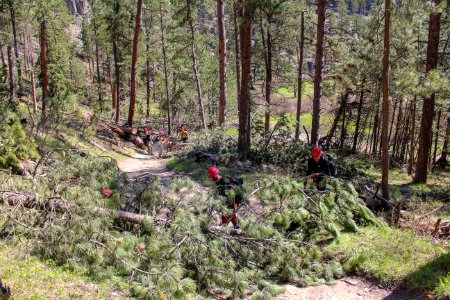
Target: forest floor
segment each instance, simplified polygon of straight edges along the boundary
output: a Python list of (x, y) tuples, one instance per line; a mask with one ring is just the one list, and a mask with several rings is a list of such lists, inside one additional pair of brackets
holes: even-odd
[[(330, 285), (313, 286), (302, 288), (288, 284), (283, 286), (286, 290), (276, 298), (279, 300), (298, 299), (311, 300), (373, 300), (390, 299), (388, 300), (426, 299), (423, 293), (408, 290), (400, 286), (389, 288), (385, 288), (376, 282), (368, 280), (362, 277), (346, 277), (336, 281)], [(167, 186), (173, 177), (181, 175), (180, 172), (169, 168), (167, 164), (170, 160), (170, 158), (159, 159), (154, 156), (149, 156), (145, 154), (137, 153), (135, 155), (118, 162), (119, 169), (131, 180), (145, 176), (156, 176), (160, 177), (162, 185)], [(196, 182), (196, 186), (193, 190), (197, 197), (199, 193), (207, 194), (208, 188), (201, 182)], [(250, 206), (256, 211), (258, 207), (259, 201), (252, 199)]]

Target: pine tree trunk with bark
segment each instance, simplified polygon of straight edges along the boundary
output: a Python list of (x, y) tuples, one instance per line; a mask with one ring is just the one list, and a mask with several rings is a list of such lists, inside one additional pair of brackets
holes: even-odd
[(348, 100), (348, 91), (347, 91), (342, 95), (341, 96), (341, 102), (339, 107), (337, 111), (331, 127), (330, 130), (327, 135), (327, 141), (326, 139), (325, 149), (329, 149), (330, 147), (331, 141), (334, 135), (337, 128), (337, 125), (340, 118), (343, 113), (345, 105)]
[(438, 144), (439, 135), (440, 127), (441, 114), (441, 110), (440, 110), (435, 114), (437, 114), (437, 118), (436, 127), (434, 143), (433, 161), (433, 166), (436, 162), (436, 159)]
[(164, 78), (165, 80), (165, 89), (167, 105), (167, 111), (168, 133), (169, 137), (171, 134), (171, 122), (170, 105), (169, 88), (168, 77), (167, 60), (166, 49), (164, 32), (164, 28), (162, 10), (162, 5), (160, 1), (160, 22), (161, 38), (163, 57)]
[(118, 51), (116, 41), (116, 39), (113, 35), (113, 51), (114, 63), (115, 77), (114, 88), (113, 99), (115, 99), (114, 104), (115, 102), (115, 123), (119, 125), (120, 119), (120, 70), (120, 66), (118, 61), (119, 59), (118, 55)]
[(415, 127), (416, 123), (415, 119), (416, 115), (416, 105), (417, 97), (415, 96), (413, 101), (411, 117), (411, 123), (410, 138), (409, 158), (409, 162), (407, 171), (410, 176), (412, 173), (414, 161), (414, 149), (415, 131)]
[(150, 65), (149, 52), (150, 48), (148, 39), (147, 38), (146, 51), (146, 118), (149, 119), (150, 115)]
[(7, 50), (8, 56), (9, 76), (10, 96), (10, 100), (9, 98), (11, 109), (15, 110), (17, 105), (16, 100), (15, 78), (14, 69), (14, 60), (12, 47), (8, 44)]
[(99, 39), (97, 29), (97, 25), (93, 17), (93, 24), (92, 22), (94, 35), (95, 43), (95, 58), (96, 62), (97, 80), (98, 101), (101, 109), (102, 112), (103, 110), (102, 89), (101, 85), (100, 60), (98, 40)]
[[(361, 89), (360, 94), (360, 100), (358, 106), (358, 110), (356, 123), (354, 136), (353, 141), (352, 150), (351, 148), (351, 153), (355, 154), (356, 152), (357, 145), (358, 141), (360, 126), (361, 116), (363, 104), (364, 96), (364, 86), (365, 80), (363, 80)], [(363, 126), (363, 130), (365, 129)]]
[(389, 181), (389, 161), (388, 142), (389, 102), (389, 67), (390, 45), (390, 24), (391, 6), (390, 0), (385, 0), (385, 12), (384, 16), (385, 20), (384, 33), (384, 50), (383, 54), (382, 87), (383, 100), (382, 103), (382, 128), (381, 132), (382, 158), (382, 180), (381, 184), (382, 196), (387, 200), (389, 200), (389, 189), (388, 185)]
[[(435, 101), (435, 95), (434, 93), (429, 97), (424, 100), (422, 111), (422, 116), (419, 140), (419, 147), (417, 155), (417, 159), (414, 180), (415, 183), (426, 183), (427, 177), (429, 157), (430, 153), (432, 138), (432, 129)], [(432, 11), (430, 15), (429, 22), (428, 39), (427, 54), (426, 73), (428, 74), (437, 67), (438, 59), (439, 38), (441, 13), (439, 12)], [(436, 6), (439, 2), (439, 0), (431, 0)]]
[(240, 8), (239, 3), (235, 2), (234, 0), (233, 15), (234, 29), (235, 51), (235, 57), (236, 79), (237, 98), (238, 102), (238, 109), (240, 109), (240, 93), (241, 73), (240, 56), (239, 29), (237, 21)]
[(219, 71), (220, 89), (219, 96), (220, 94), (219, 105), (219, 126), (222, 126), (224, 124), (226, 116), (226, 105), (227, 101), (226, 96), (227, 87), (226, 84), (226, 63), (227, 65), (226, 56), (226, 35), (224, 17), (224, 0), (217, 0), (217, 20), (218, 24), (219, 46)]
[(43, 20), (40, 25), (40, 49), (41, 67), (42, 89), (42, 116), (43, 120), (46, 116), (47, 106), (46, 104), (47, 100), (46, 101), (48, 90), (48, 82), (47, 59), (47, 39), (46, 26), (46, 22), (47, 21)]
[(302, 11), (301, 14), (300, 35), (299, 46), (299, 54), (297, 82), (298, 89), (297, 96), (297, 104), (296, 123), (295, 140), (297, 141), (299, 140), (300, 130), (300, 122), (302, 94), (302, 71), (304, 55), (304, 29), (305, 31), (304, 22), (304, 11)]
[(270, 30), (272, 21), (270, 16), (268, 16), (267, 21), (267, 31), (265, 34), (263, 25), (262, 16), (260, 21), (261, 37), (263, 46), (265, 69), (265, 99), (266, 103), (265, 116), (265, 133), (268, 134), (270, 129), (270, 110), (271, 100), (272, 78), (272, 40)]
[(201, 127), (202, 129), (206, 129), (206, 123), (204, 109), (203, 98), (201, 86), (199, 70), (196, 56), (195, 45), (195, 33), (194, 29), (193, 20), (190, 18), (188, 22), (190, 30), (191, 38), (190, 42), (192, 63), (194, 74), (197, 90), (198, 103), (199, 115), (201, 123)]
[[(402, 140), (400, 136), (399, 137), (399, 133), (401, 126), (402, 114), (404, 113), (402, 112), (403, 106), (403, 102), (401, 98), (400, 97), (399, 103), (397, 116), (397, 120), (395, 128), (395, 130), (393, 142), (393, 147), (392, 152), (394, 159), (396, 156), (396, 152), (400, 146), (400, 144)], [(394, 117), (393, 115), (392, 126), (394, 123)]]
[(131, 74), (130, 100), (129, 109), (128, 120), (127, 125), (132, 126), (134, 118), (136, 102), (136, 84), (138, 53), (139, 38), (141, 25), (142, 5), (142, 0), (137, 0), (137, 6), (135, 22), (134, 36), (132, 57)]
[[(113, 46), (113, 57), (114, 61), (115, 77), (115, 97), (116, 101), (115, 102), (115, 109), (116, 107), (115, 114), (115, 123), (119, 125), (120, 119), (120, 106), (121, 108), (120, 101), (120, 73), (119, 56), (117, 44), (116, 38), (117, 40), (116, 32), (115, 27), (116, 29), (117, 24), (112, 24), (113, 28), (112, 42)], [(119, 0), (116, 0), (114, 6), (114, 12), (119, 15), (120, 9)]]
[(14, 44), (14, 48), (15, 58), (17, 66), (18, 77), (19, 93), (23, 93), (22, 73), (21, 64), (19, 56), (18, 41), (17, 37), (16, 22), (15, 12), (14, 5), (14, 0), (10, 0), (10, 8), (11, 22), (13, 34)]
[(315, 65), (314, 88), (313, 107), (312, 118), (311, 141), (311, 145), (316, 145), (318, 141), (320, 122), (320, 104), (321, 92), (322, 72), (323, 62), (324, 48), (325, 14), (326, 4), (326, 0), (318, 0), (317, 5), (317, 14), (318, 18), (317, 23), (317, 33), (316, 48)]
[(251, 58), (252, 26), (252, 16), (253, 10), (250, 1), (246, 0), (240, 0), (240, 6), (239, 8), (241, 20), (239, 29), (240, 35), (241, 57), (242, 74), (240, 95), (239, 126), (238, 149), (241, 159), (246, 160), (250, 150), (250, 95), (251, 73)]

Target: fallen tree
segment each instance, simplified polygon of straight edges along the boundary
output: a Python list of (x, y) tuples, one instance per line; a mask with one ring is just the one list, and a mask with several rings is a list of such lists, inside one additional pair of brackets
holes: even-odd
[(146, 149), (147, 147), (142, 139), (142, 138), (137, 135), (138, 131), (136, 128), (125, 126), (119, 126), (111, 124), (107, 124), (108, 127), (122, 139), (128, 141), (132, 142), (133, 144), (142, 149)]
[[(76, 206), (76, 204), (68, 202), (58, 197), (49, 197), (41, 199), (37, 199), (33, 195), (11, 191), (0, 191), (0, 204), (7, 204), (11, 206), (22, 206), (31, 209), (37, 209), (51, 211), (61, 213), (67, 213), (73, 210)], [(155, 218), (148, 215), (137, 214), (129, 212), (97, 207), (93, 207), (90, 209), (104, 215), (110, 215), (119, 221), (132, 224), (142, 224), (147, 220), (152, 220), (159, 224), (165, 224), (169, 222), (165, 219), (161, 218)]]

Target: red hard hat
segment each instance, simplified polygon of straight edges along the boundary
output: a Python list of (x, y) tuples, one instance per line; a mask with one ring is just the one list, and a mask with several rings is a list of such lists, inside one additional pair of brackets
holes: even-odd
[(159, 132), (159, 135), (163, 135), (164, 133), (161, 129)]
[(144, 128), (144, 131), (148, 131), (148, 129), (146, 128)]
[(148, 132), (149, 135), (153, 135), (153, 133), (150, 129)]
[(212, 180), (213, 180), (215, 176), (219, 174), (219, 169), (213, 166), (211, 166), (208, 170), (208, 178)]
[(312, 151), (311, 156), (314, 158), (320, 158), (322, 154), (322, 149), (319, 147), (314, 147)]

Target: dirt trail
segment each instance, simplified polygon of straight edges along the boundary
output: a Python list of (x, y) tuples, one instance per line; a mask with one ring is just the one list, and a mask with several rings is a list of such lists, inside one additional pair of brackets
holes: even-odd
[[(286, 291), (275, 299), (279, 300), (416, 300), (427, 299), (423, 295), (416, 293), (409, 292), (401, 288), (391, 289), (385, 289), (374, 283), (359, 277), (347, 277), (336, 281), (334, 285), (309, 286), (311, 287), (301, 288), (291, 285), (284, 285)], [(148, 155), (136, 153), (135, 157), (130, 157), (118, 163), (119, 169), (131, 179), (136, 179), (147, 175), (160, 177), (162, 184), (167, 186), (170, 182), (171, 178), (178, 174), (166, 167), (168, 159), (159, 159), (154, 156), (149, 157)], [(205, 187), (198, 184), (191, 192), (192, 196), (198, 196), (207, 192)], [(254, 205), (256, 206), (260, 205), (258, 200)], [(189, 201), (189, 197), (186, 197), (187, 201)], [(254, 207), (251, 203), (250, 206)]]
[(159, 159), (153, 156), (149, 156), (145, 154), (136, 153), (134, 157), (129, 157), (122, 161), (118, 162), (118, 168), (124, 173), (128, 175), (129, 179), (135, 179), (147, 175), (152, 176), (156, 176), (160, 177), (161, 181), (166, 186), (170, 180), (175, 174), (173, 171), (169, 170), (166, 166), (168, 159)]
[(289, 300), (293, 299), (298, 300), (422, 300), (428, 298), (424, 295), (420, 294), (400, 288), (390, 289), (385, 289), (374, 283), (359, 277), (347, 277), (336, 281), (336, 283), (332, 285), (327, 285), (313, 286), (302, 288), (290, 285), (285, 285), (286, 291), (275, 299), (279, 300)]

